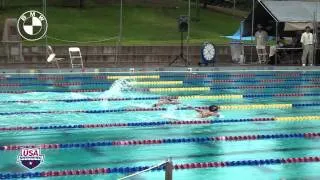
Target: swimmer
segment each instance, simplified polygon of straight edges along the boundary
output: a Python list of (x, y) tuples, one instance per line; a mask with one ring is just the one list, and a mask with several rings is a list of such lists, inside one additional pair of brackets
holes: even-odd
[(194, 108), (199, 114), (200, 118), (206, 118), (212, 116), (220, 117), (219, 116), (221, 115), (218, 112), (219, 108), (218, 106), (212, 105), (210, 105), (208, 110), (204, 109), (200, 109)]
[(177, 98), (168, 98), (164, 99), (160, 99), (158, 102), (158, 103), (155, 104), (151, 107), (161, 107), (163, 105), (170, 105), (168, 104), (173, 105), (180, 104), (180, 103)]

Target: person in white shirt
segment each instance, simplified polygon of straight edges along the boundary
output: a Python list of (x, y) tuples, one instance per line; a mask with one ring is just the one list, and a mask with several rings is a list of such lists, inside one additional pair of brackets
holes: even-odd
[(305, 66), (307, 62), (307, 56), (308, 58), (308, 63), (311, 67), (313, 64), (313, 43), (314, 39), (313, 38), (313, 34), (309, 31), (311, 31), (311, 29), (308, 25), (306, 28), (306, 31), (302, 34), (301, 39), (302, 46), (303, 48), (303, 52), (301, 60), (302, 62), (302, 66)]
[(257, 26), (258, 30), (255, 34), (256, 44), (256, 48), (259, 60), (260, 63), (268, 61), (266, 59), (267, 56), (266, 47), (266, 46), (268, 38), (268, 34), (265, 30), (264, 32), (262, 25), (258, 24)]

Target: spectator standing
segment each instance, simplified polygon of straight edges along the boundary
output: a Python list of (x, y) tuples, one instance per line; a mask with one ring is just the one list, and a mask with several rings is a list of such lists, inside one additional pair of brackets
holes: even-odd
[[(301, 37), (301, 41), (303, 49), (303, 52), (301, 60), (302, 62), (302, 66), (306, 66), (307, 62), (311, 67), (313, 64), (313, 41), (314, 43), (313, 34), (311, 32), (311, 28), (308, 26), (307, 26), (305, 31), (302, 35)], [(308, 58), (308, 63), (307, 60), (307, 56)]]
[(257, 53), (258, 55), (259, 63), (266, 63), (267, 61), (267, 57), (266, 46), (268, 38), (268, 34), (267, 32), (263, 30), (263, 26), (259, 24), (257, 26), (258, 29), (256, 33), (255, 32), (256, 46)]

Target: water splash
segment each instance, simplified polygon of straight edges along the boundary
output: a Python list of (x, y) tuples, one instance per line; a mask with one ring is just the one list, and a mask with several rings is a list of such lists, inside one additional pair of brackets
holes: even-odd
[(99, 96), (102, 98), (114, 98), (125, 97), (125, 95), (131, 91), (132, 91), (133, 87), (131, 85), (131, 81), (133, 80), (125, 79), (121, 79), (114, 81), (114, 82), (108, 90), (104, 92)]
[(168, 107), (167, 105), (167, 109), (161, 116), (161, 117), (169, 120), (187, 120), (199, 118), (197, 116), (197, 113), (190, 111), (180, 111), (176, 109), (180, 106), (174, 105), (169, 105)]
[[(132, 93), (133, 88), (130, 84), (130, 82), (133, 80), (125, 79), (121, 79), (114, 81), (109, 90), (105, 91), (97, 97), (100, 98), (117, 98), (128, 97), (128, 94)], [(111, 103), (107, 101), (103, 101), (99, 104), (104, 108), (105, 108), (109, 107)], [(116, 104), (112, 103), (113, 105), (121, 107), (124, 105), (122, 103), (114, 105)]]

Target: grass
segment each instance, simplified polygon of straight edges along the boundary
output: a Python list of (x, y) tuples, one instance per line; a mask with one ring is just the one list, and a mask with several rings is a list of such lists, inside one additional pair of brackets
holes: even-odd
[[(48, 32), (48, 36), (66, 40), (79, 41), (94, 41), (117, 36), (119, 31), (119, 6), (112, 5), (108, 6), (79, 9), (73, 8), (47, 7), (47, 17), (49, 25)], [(187, 14), (187, 7), (169, 8), (133, 6), (125, 6), (123, 9), (123, 33), (122, 44), (127, 45), (151, 45), (178, 44), (180, 41), (180, 35), (177, 29), (177, 17), (182, 14)], [(216, 44), (223, 44), (229, 42), (229, 40), (220, 36), (229, 35), (236, 31), (239, 24), (240, 20), (224, 14), (202, 9), (200, 22), (191, 22), (190, 43), (200, 43), (204, 41), (210, 41)], [(0, 20), (3, 21), (5, 17), (17, 17), (30, 8), (10, 8), (0, 12)], [(49, 44), (66, 44), (58, 40), (48, 39)], [(94, 45), (99, 44), (107, 44), (111, 45), (116, 43), (116, 40), (99, 43), (93, 43)], [(33, 9), (42, 11), (41, 7)], [(36, 43), (44, 43), (39, 41)]]

